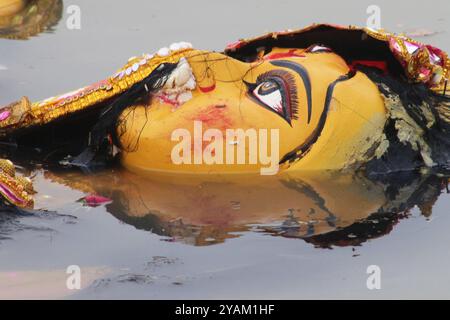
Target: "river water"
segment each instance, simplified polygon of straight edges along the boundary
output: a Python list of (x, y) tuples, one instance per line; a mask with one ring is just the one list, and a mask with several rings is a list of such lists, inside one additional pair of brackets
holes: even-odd
[[(361, 176), (327, 174), (240, 178), (213, 176), (208, 179), (137, 175), (118, 168), (112, 168), (90, 175), (75, 171), (45, 169), (35, 164), (24, 164), (23, 173), (34, 178), (36, 191), (36, 211), (26, 214), (0, 213), (0, 298), (57, 298), (80, 299), (113, 298), (185, 299), (260, 298), (287, 299), (369, 298), (450, 298), (450, 232), (450, 198), (448, 194), (448, 177), (429, 174), (411, 174), (382, 181), (371, 181)], [(299, 28), (314, 22), (365, 25), (368, 15), (365, 11), (370, 4), (379, 5), (382, 26), (388, 30), (416, 34), (420, 40), (449, 51), (450, 7), (448, 1), (347, 1), (226, 1), (125, 1), (121, 2), (75, 0), (63, 2), (62, 16), (52, 29), (25, 40), (0, 39), (0, 105), (6, 104), (24, 95), (37, 100), (80, 87), (108, 76), (130, 57), (182, 40), (190, 41), (198, 48), (222, 50), (228, 42), (274, 30)], [(82, 276), (81, 290), (69, 290), (66, 285), (68, 266), (79, 266)], [(70, 29), (67, 24), (71, 4), (81, 8), (81, 29)], [(380, 271), (381, 289), (370, 290), (367, 285), (371, 265)], [(105, 197), (107, 202), (95, 207), (93, 195)]]

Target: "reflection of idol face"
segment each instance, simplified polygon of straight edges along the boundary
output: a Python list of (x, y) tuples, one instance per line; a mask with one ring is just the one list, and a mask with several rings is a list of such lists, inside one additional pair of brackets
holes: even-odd
[[(430, 216), (436, 200), (448, 183), (448, 178), (407, 173), (399, 181), (398, 176), (386, 176), (383, 182), (370, 180), (362, 176), (352, 174), (291, 172), (276, 176), (243, 175), (210, 175), (206, 176), (137, 174), (124, 170), (113, 169), (90, 175), (67, 171), (56, 173), (45, 171), (45, 177), (50, 180), (98, 197), (106, 198), (105, 207), (107, 211), (122, 221), (138, 228), (185, 241), (194, 238), (197, 245), (216, 243), (230, 237), (237, 237), (236, 233), (249, 230), (262, 230), (278, 236), (308, 239), (307, 241), (326, 246), (331, 243), (338, 245), (356, 245), (370, 238), (378, 237), (391, 231), (393, 226), (412, 207), (417, 205), (425, 216)], [(37, 197), (37, 206), (46, 207), (49, 201), (54, 202), (56, 197)], [(201, 241), (209, 238), (215, 241)]]
[[(166, 74), (162, 73), (158, 89), (152, 92), (152, 97), (124, 111), (118, 129), (121, 143), (124, 148), (123, 162), (128, 168), (136, 169), (202, 173), (207, 172), (256, 172), (262, 165), (247, 163), (232, 166), (218, 163), (206, 165), (173, 164), (170, 153), (176, 144), (171, 138), (174, 130), (184, 129), (194, 138), (194, 121), (201, 121), (203, 130), (216, 129), (224, 134), (230, 129), (279, 130), (279, 160), (283, 170), (290, 166), (299, 169), (333, 169), (342, 168), (354, 158), (356, 152), (365, 152), (371, 145), (371, 139), (381, 132), (385, 120), (383, 103), (374, 84), (364, 74), (351, 72), (344, 60), (327, 48), (314, 45), (305, 49), (284, 49), (274, 48), (270, 53), (262, 54), (250, 62), (244, 62), (219, 53), (194, 50), (186, 50), (180, 58), (167, 57), (165, 64), (160, 64), (160, 68), (172, 66)], [(248, 160), (251, 149), (251, 141), (236, 141), (244, 144)], [(199, 147), (203, 150), (209, 145), (205, 143)]]

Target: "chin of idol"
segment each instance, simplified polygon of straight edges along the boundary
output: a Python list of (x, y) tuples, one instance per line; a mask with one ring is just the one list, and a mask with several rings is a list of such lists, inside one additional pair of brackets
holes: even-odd
[(341, 169), (349, 166), (372, 146), (375, 138), (381, 135), (386, 118), (385, 106), (377, 88), (363, 73), (351, 71), (344, 60), (327, 48), (315, 46), (303, 49), (275, 48), (269, 53), (252, 62), (244, 62), (220, 53), (195, 50), (186, 51), (170, 72), (161, 76), (164, 86), (149, 98), (142, 100), (125, 110), (121, 115), (117, 131), (122, 150), (122, 163), (128, 168), (135, 171), (152, 171), (198, 173), (254, 173), (271, 174), (288, 170), (308, 170)]

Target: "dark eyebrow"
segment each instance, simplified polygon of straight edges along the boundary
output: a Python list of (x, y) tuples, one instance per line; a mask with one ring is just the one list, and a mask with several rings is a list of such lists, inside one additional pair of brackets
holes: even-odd
[(311, 82), (308, 71), (301, 65), (290, 61), (284, 60), (280, 60), (278, 61), (271, 61), (270, 63), (275, 66), (281, 67), (288, 68), (296, 72), (302, 78), (305, 88), (307, 96), (308, 114), (308, 124), (310, 123), (312, 112), (312, 105), (311, 86)]
[(281, 159), (279, 163), (281, 164), (297, 159), (301, 159), (308, 153), (312, 147), (316, 142), (320, 136), (324, 128), (326, 120), (330, 107), (335, 86), (339, 83), (351, 79), (355, 76), (355, 72), (351, 71), (348, 74), (342, 75), (330, 84), (327, 89), (325, 102), (324, 107), (317, 126), (310, 136), (307, 138), (306, 142), (296, 148), (292, 151), (287, 154)]

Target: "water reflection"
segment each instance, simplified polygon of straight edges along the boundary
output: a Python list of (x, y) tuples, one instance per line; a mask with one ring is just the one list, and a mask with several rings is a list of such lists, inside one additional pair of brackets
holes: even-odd
[(49, 31), (58, 23), (62, 16), (63, 8), (62, 0), (0, 0), (0, 38), (15, 39), (19, 39), (23, 40), (36, 35), (42, 32)]
[(97, 195), (112, 200), (105, 205), (107, 211), (118, 219), (139, 229), (149, 231), (165, 237), (166, 241), (179, 241), (199, 246), (221, 243), (246, 231), (261, 232), (276, 236), (302, 239), (317, 247), (328, 248), (332, 246), (353, 246), (389, 233), (400, 220), (408, 216), (410, 209), (417, 205), (425, 217), (431, 217), (433, 204), (442, 192), (448, 192), (448, 177), (441, 175), (426, 175), (415, 173), (403, 174), (381, 180), (369, 179), (359, 175), (352, 175), (325, 173), (310, 175), (291, 174), (278, 177), (257, 176), (247, 177), (230, 177), (210, 176), (206, 177), (170, 176), (151, 176), (139, 175), (124, 171), (112, 170), (90, 175), (75, 172), (53, 173), (47, 170), (46, 178), (92, 195)]

